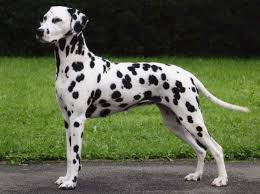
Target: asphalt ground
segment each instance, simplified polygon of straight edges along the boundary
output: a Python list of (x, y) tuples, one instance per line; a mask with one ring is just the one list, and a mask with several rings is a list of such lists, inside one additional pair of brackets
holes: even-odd
[(229, 186), (217, 188), (210, 185), (211, 181), (217, 176), (217, 168), (215, 162), (206, 162), (204, 174), (202, 180), (197, 182), (183, 181), (184, 176), (194, 171), (196, 162), (195, 160), (175, 160), (173, 161), (144, 161), (140, 162), (132, 161), (121, 162), (103, 161), (84, 161), (77, 186), (75, 190), (66, 191), (57, 189), (59, 188), (54, 183), (58, 177), (65, 174), (66, 162), (47, 162), (40, 164), (35, 164), (15, 166), (0, 164), (0, 193), (149, 193), (237, 193), (260, 193), (260, 161), (226, 162), (226, 166), (229, 177)]

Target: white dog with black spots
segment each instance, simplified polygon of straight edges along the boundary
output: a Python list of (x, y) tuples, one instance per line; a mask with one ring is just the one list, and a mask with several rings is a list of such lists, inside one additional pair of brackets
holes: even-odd
[(204, 122), (199, 103), (199, 91), (214, 103), (225, 108), (237, 111), (246, 112), (250, 111), (246, 108), (224, 102), (212, 95), (194, 75), (177, 66), (152, 62), (146, 63), (142, 62), (138, 63), (114, 63), (97, 56), (90, 52), (86, 44), (82, 31), (85, 27), (88, 21), (87, 16), (76, 9), (60, 6), (51, 7), (44, 16), (39, 28), (36, 31), (36, 35), (39, 40), (44, 43), (52, 43), (55, 49), (56, 63), (56, 94), (59, 105), (63, 115), (66, 130), (67, 152), (67, 172), (65, 176), (59, 177), (56, 183), (62, 189), (75, 189), (78, 179), (78, 174), (81, 168), (81, 159), (82, 141), (85, 121), (90, 118), (99, 117), (104, 117), (116, 112), (121, 112), (135, 106), (149, 104), (156, 104), (161, 112), (165, 125), (182, 140), (192, 146), (196, 153), (198, 158), (196, 171), (189, 174), (183, 179), (190, 181), (197, 181), (201, 180), (203, 172), (205, 158), (207, 148), (211, 152), (216, 161), (218, 169), (218, 177), (213, 180), (212, 185), (217, 186), (223, 186), (227, 185), (228, 179), (225, 167), (222, 148), (209, 134)]

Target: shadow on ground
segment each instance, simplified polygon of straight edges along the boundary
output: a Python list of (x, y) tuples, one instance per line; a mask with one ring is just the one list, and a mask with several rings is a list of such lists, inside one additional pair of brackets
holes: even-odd
[(58, 177), (65, 174), (66, 162), (52, 162), (48, 163), (17, 166), (0, 165), (0, 193), (76, 193), (127, 192), (134, 192), (191, 193), (260, 193), (260, 161), (232, 162), (226, 163), (229, 177), (229, 185), (226, 187), (218, 188), (210, 186), (211, 181), (216, 177), (217, 172), (215, 163), (211, 162), (207, 162), (205, 166), (205, 172), (202, 180), (198, 182), (189, 182), (183, 181), (184, 176), (191, 172), (195, 169), (195, 162), (186, 160), (179, 160), (171, 162), (163, 161), (127, 162), (88, 161), (83, 163), (83, 167), (81, 172), (79, 181), (76, 189), (72, 191), (66, 191), (58, 190), (54, 183)]

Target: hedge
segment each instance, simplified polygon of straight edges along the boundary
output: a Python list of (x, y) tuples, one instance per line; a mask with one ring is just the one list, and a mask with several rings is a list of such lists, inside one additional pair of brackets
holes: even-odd
[(48, 46), (39, 44), (35, 39), (35, 29), (44, 13), (53, 5), (64, 5), (77, 8), (88, 15), (90, 20), (84, 33), (87, 40), (88, 46), (92, 51), (100, 54), (123, 55), (142, 55), (146, 56), (159, 55), (225, 55), (248, 56), (259, 55), (260, 49), (260, 0), (231, 0), (227, 1), (219, 0), (83, 0), (30, 0), (8, 1), (0, 0), (0, 55), (23, 55), (27, 56), (44, 55), (50, 54), (51, 52)]

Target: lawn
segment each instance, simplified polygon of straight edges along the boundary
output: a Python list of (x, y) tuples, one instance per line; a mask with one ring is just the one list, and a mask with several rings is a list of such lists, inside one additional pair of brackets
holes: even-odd
[[(65, 159), (65, 131), (63, 127), (63, 121), (56, 102), (54, 89), (55, 71), (54, 57), (46, 58), (13, 58), (1, 57), (0, 62), (0, 160), (16, 163), (35, 161)], [(121, 58), (107, 57), (113, 61), (154, 61), (178, 65), (190, 71), (198, 77), (213, 94), (222, 99), (229, 102), (250, 107), (251, 113), (244, 113), (234, 112), (220, 108), (202, 97), (201, 102), (206, 124), (210, 133), (223, 147), (226, 159), (231, 160), (260, 158), (260, 59), (222, 58), (203, 58), (171, 57), (149, 58)], [(174, 136), (168, 129), (164, 128), (159, 111), (156, 106), (145, 106), (100, 119), (90, 119), (86, 124), (84, 140), (83, 159), (110, 159), (114, 160), (135, 159), (151, 159), (158, 158), (162, 159), (189, 158), (196, 158), (193, 150)]]

